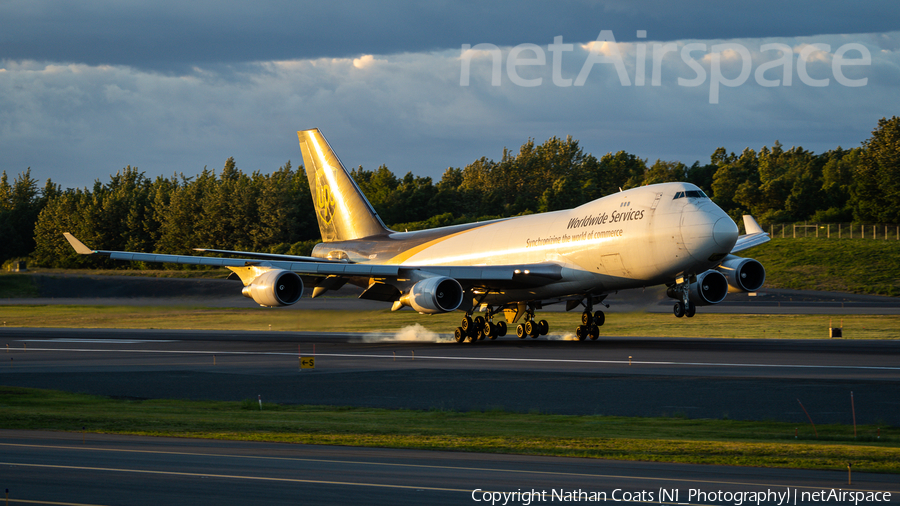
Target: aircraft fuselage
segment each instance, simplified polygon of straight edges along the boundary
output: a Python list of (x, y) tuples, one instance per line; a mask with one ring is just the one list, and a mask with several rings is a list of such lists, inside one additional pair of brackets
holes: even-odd
[(561, 280), (546, 286), (505, 290), (490, 293), (485, 301), (498, 304), (516, 300), (565, 296), (576, 293), (596, 293), (669, 283), (679, 276), (700, 273), (715, 266), (730, 252), (738, 236), (738, 230), (732, 219), (691, 183), (663, 183), (627, 190), (601, 198), (572, 209), (485, 222), (411, 232), (396, 232), (381, 236), (319, 244), (312, 256), (336, 258), (345, 257), (352, 261), (409, 266), (483, 266), (554, 263), (562, 266)]

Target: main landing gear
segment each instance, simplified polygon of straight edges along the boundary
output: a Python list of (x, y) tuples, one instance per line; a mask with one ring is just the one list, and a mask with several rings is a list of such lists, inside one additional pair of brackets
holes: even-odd
[(487, 338), (492, 340), (500, 336), (505, 336), (507, 332), (507, 325), (505, 321), (500, 321), (495, 324), (492, 320), (495, 313), (489, 310), (486, 318), (482, 316), (478, 316), (473, 319), (468, 312), (462, 320), (461, 325), (455, 329), (454, 336), (457, 343), (467, 342), (475, 342)]
[(516, 330), (516, 335), (521, 339), (528, 337), (536, 338), (540, 335), (546, 335), (549, 331), (549, 323), (545, 320), (535, 321), (533, 310), (526, 313), (526, 321), (517, 325)]
[[(503, 310), (491, 307), (487, 310), (486, 315), (473, 318), (468, 313), (462, 320), (460, 326), (455, 329), (454, 337), (457, 343), (469, 342), (473, 343), (486, 338), (493, 340), (500, 336), (505, 336), (508, 330), (506, 321), (493, 322), (493, 316)], [(521, 339), (528, 337), (536, 338), (541, 335), (546, 335), (549, 331), (549, 323), (545, 320), (536, 321), (534, 317), (534, 305), (532, 302), (525, 311), (525, 321), (516, 326), (516, 335)]]
[(599, 327), (605, 323), (605, 314), (599, 310), (592, 314), (589, 310), (582, 313), (582, 324), (576, 327), (575, 337), (580, 341), (584, 341), (589, 336), (591, 340), (595, 340), (599, 338)]
[(575, 336), (580, 341), (584, 341), (588, 336), (592, 340), (598, 339), (599, 335), (599, 327), (605, 323), (605, 315), (602, 310), (593, 311), (593, 296), (587, 295), (583, 303), (586, 310), (582, 313), (581, 324), (576, 329)]
[[(503, 308), (489, 307), (484, 316), (472, 317), (471, 313), (467, 313), (462, 320), (459, 327), (455, 329), (454, 336), (457, 343), (469, 342), (473, 343), (486, 338), (492, 340), (507, 334), (507, 323), (503, 321), (493, 322), (493, 316), (501, 312)], [(602, 310), (593, 311), (593, 300), (589, 295), (583, 302), (571, 301), (576, 305), (583, 304), (585, 309), (581, 316), (581, 324), (576, 328), (575, 335), (580, 342), (589, 338), (596, 341), (599, 337), (599, 327), (605, 323), (605, 315)], [(535, 320), (536, 303), (530, 302), (524, 310), (524, 321), (516, 326), (515, 331), (518, 338), (523, 339), (529, 337), (535, 338), (549, 333), (549, 323), (545, 320)], [(519, 310), (523, 310), (523, 303)]]

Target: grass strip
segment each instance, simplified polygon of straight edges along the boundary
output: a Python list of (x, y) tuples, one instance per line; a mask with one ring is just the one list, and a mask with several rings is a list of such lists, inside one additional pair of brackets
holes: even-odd
[[(41, 305), (0, 306), (0, 321), (4, 327), (22, 327), (110, 328), (163, 329), (308, 331), (389, 332), (417, 324), (433, 332), (450, 334), (460, 322), (461, 313), (424, 316), (408, 310), (393, 312), (386, 310), (360, 311), (277, 309), (250, 308), (246, 309), (182, 307), (87, 306)], [(843, 337), (851, 339), (900, 339), (900, 315), (847, 315), (843, 316), (774, 314), (699, 314), (694, 318), (676, 319), (670, 314), (631, 313), (609, 313), (600, 335), (615, 336), (749, 338), (827, 339), (829, 326), (843, 326)], [(580, 317), (579, 313), (542, 312), (540, 318), (549, 320), (552, 335), (573, 334)]]
[[(812, 290), (900, 296), (900, 245), (897, 240), (886, 240), (860, 239), (858, 234), (854, 240), (844, 239), (824, 239), (825, 229), (820, 238), (780, 238), (780, 230), (776, 227), (775, 236), (770, 242), (746, 252), (748, 256), (756, 259), (764, 265), (767, 271), (766, 288), (784, 288), (802, 290)], [(789, 226), (787, 233), (792, 234)], [(833, 237), (837, 234), (832, 229)]]
[(818, 440), (809, 428), (788, 423), (723, 420), (692, 420), (677, 418), (641, 418), (513, 413), (500, 410), (465, 412), (436, 410), (426, 411), (264, 404), (261, 410), (256, 400), (227, 402), (168, 400), (126, 400), (54, 391), (0, 386), (0, 427), (11, 429), (78, 431), (85, 427), (87, 432), (235, 440), (544, 455), (644, 461), (841, 470), (851, 461), (854, 471), (900, 473), (900, 429), (890, 427), (858, 426), (856, 438), (851, 427), (843, 425), (818, 425)]
[(0, 274), (0, 294), (5, 298), (31, 298), (39, 296), (38, 290), (34, 283), (34, 277), (24, 274)]

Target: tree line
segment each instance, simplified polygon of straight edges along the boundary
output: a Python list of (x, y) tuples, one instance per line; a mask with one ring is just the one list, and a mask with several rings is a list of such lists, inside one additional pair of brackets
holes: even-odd
[[(359, 167), (350, 173), (381, 217), (394, 230), (410, 230), (569, 208), (624, 189), (661, 182), (684, 181), (696, 184), (737, 221), (742, 214), (751, 213), (762, 223), (782, 223), (794, 221), (900, 223), (900, 117), (882, 118), (868, 139), (855, 149), (836, 148), (819, 155), (797, 146), (786, 150), (778, 141), (757, 151), (747, 148), (738, 155), (718, 147), (705, 165), (658, 160), (648, 167), (647, 161), (624, 151), (597, 156), (584, 152), (576, 139), (553, 137), (539, 145), (530, 139), (515, 152), (505, 148), (499, 161), (483, 157), (462, 168), (448, 168), (438, 182), (408, 173), (400, 178), (383, 165), (373, 171)], [(0, 261), (26, 257), (33, 266), (68, 267), (98, 265), (97, 259), (76, 255), (61, 235), (69, 230), (91, 247), (188, 255), (197, 247), (296, 254), (307, 254), (320, 237), (304, 168), (292, 168), (290, 161), (270, 174), (241, 172), (230, 157), (220, 172), (205, 169), (198, 175), (148, 178), (136, 168), (126, 167), (104, 183), (95, 180), (92, 188), (62, 189), (48, 179), (41, 190), (28, 169), (10, 184), (5, 171), (0, 179)]]

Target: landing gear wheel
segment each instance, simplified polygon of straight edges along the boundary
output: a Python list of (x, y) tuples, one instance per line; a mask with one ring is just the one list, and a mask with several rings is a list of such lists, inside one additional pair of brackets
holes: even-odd
[(525, 325), (524, 329), (526, 334), (533, 337), (536, 336), (537, 332), (537, 324), (532, 320), (528, 320), (530, 321), (525, 322), (524, 326)]
[(689, 303), (685, 311), (685, 316), (690, 318), (694, 316), (696, 312), (696, 305), (692, 303)]
[(581, 325), (576, 328), (576, 336), (577, 340), (582, 341), (584, 341), (587, 335), (587, 329), (585, 325)]
[(486, 322), (485, 318), (481, 316), (478, 316), (473, 319), (473, 323), (476, 329), (483, 329)]
[(589, 332), (589, 336), (591, 340), (597, 340), (599, 337), (599, 327), (596, 325), (591, 325), (590, 328)]
[(542, 320), (539, 322), (539, 326), (540, 334), (543, 335), (547, 335), (549, 331), (549, 324), (546, 320)]
[(469, 331), (473, 326), (474, 322), (470, 316), (466, 315), (462, 320), (461, 324), (461, 328), (466, 332), (469, 333)]
[(525, 324), (519, 324), (516, 328), (516, 334), (520, 339), (524, 339), (526, 337)]
[(457, 343), (463, 343), (466, 339), (468, 337), (466, 333), (460, 326), (455, 329), (454, 336)]
[(502, 321), (501, 321), (496, 324), (497, 330), (497, 335), (500, 336), (505, 336), (507, 333), (507, 326), (506, 322)]
[(497, 335), (497, 326), (490, 322), (486, 322), (483, 328), (484, 329), (484, 333), (488, 338), (492, 339), (496, 339)]
[(479, 328), (476, 333), (475, 341), (476, 340), (484, 340), (486, 335), (484, 332), (483, 328)]
[(605, 314), (601, 311), (596, 311), (594, 314), (593, 322), (596, 326), (600, 327), (601, 326), (605, 323)]
[(674, 315), (678, 318), (682, 318), (685, 314), (685, 307), (683, 301), (679, 301), (674, 304), (673, 311)]
[(582, 315), (581, 321), (582, 325), (589, 325), (591, 324), (593, 319), (592, 314), (588, 311), (584, 311)]

